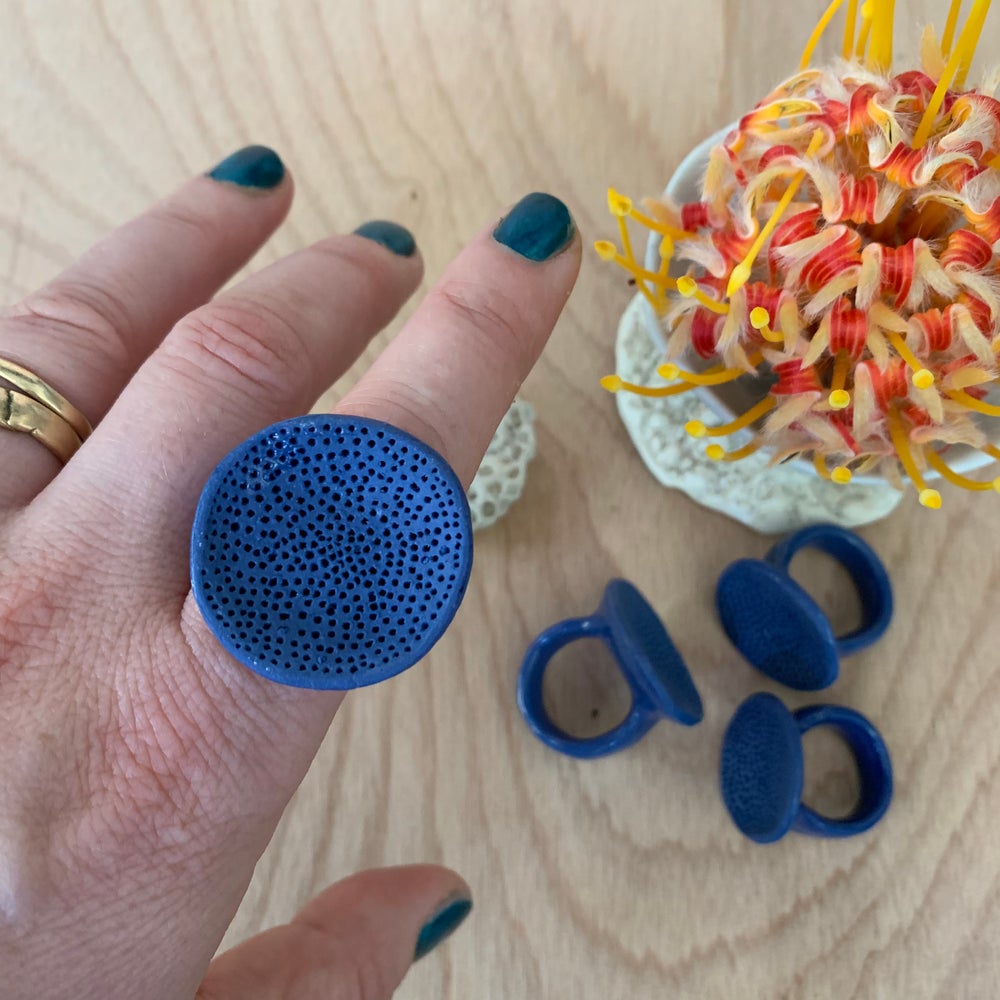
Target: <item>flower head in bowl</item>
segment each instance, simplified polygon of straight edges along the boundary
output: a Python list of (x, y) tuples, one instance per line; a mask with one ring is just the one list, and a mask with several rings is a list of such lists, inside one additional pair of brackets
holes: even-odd
[[(1000, 490), (1000, 479), (972, 479), (956, 469), (956, 455), (974, 450), (984, 462), (1000, 458), (983, 425), (1000, 410), (987, 396), (1000, 382), (1000, 102), (992, 96), (995, 85), (969, 89), (965, 81), (991, 0), (975, 0), (964, 24), (959, 24), (960, 0), (952, 2), (941, 36), (927, 27), (921, 41), (921, 69), (892, 70), (894, 0), (833, 0), (808, 42), (799, 72), (776, 88), (734, 126), (709, 155), (700, 200), (681, 205), (666, 197), (645, 202), (642, 211), (626, 196), (609, 191), (609, 208), (618, 221), (621, 245), (598, 240), (597, 253), (624, 266), (667, 330), (667, 360), (658, 371), (669, 385), (636, 386), (609, 375), (605, 388), (661, 396), (756, 379), (759, 400), (727, 423), (712, 427), (693, 421), (686, 430), (696, 437), (722, 437), (748, 427), (755, 431), (750, 443), (731, 452), (712, 442), (706, 451), (714, 459), (731, 462), (765, 447), (776, 462), (799, 456), (811, 459), (818, 474), (841, 484), (862, 473), (913, 483), (924, 506), (938, 508), (942, 497), (926, 480), (940, 478), (969, 490)], [(843, 58), (829, 67), (810, 66), (812, 54), (823, 32), (840, 12), (844, 13)], [(635, 259), (628, 222), (641, 224), (660, 238), (659, 266), (645, 268)], [(701, 359), (700, 371), (684, 371), (678, 363), (684, 354)]]

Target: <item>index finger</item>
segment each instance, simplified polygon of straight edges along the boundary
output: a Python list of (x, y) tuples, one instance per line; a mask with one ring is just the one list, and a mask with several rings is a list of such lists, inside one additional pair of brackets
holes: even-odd
[(481, 231), (456, 258), (398, 335), (338, 406), (337, 412), (383, 420), (413, 435), (438, 451), (450, 464), (465, 487), (471, 482), (492, 436), (520, 386), (540, 354), (568, 298), (580, 267), (580, 241), (570, 212), (560, 199), (536, 192), (519, 201), (501, 221)]

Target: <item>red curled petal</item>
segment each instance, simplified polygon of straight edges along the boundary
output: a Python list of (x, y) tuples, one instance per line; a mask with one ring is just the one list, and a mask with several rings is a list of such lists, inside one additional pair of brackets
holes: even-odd
[(710, 206), (704, 202), (695, 202), (682, 205), (680, 211), (682, 228), (689, 232), (711, 227), (710, 214)]
[(691, 340), (692, 346), (699, 356), (706, 359), (712, 358), (716, 353), (718, 338), (725, 318), (705, 308), (700, 308), (694, 312), (691, 329)]
[(873, 224), (878, 193), (878, 182), (873, 174), (857, 177), (847, 174), (840, 174), (839, 185), (841, 197), (841, 207), (839, 215), (835, 218), (828, 218), (830, 222), (848, 221)]
[(986, 267), (993, 259), (992, 247), (982, 236), (967, 229), (958, 229), (949, 235), (944, 249), (940, 256), (940, 262), (944, 267), (959, 266), (978, 271)]
[(974, 322), (980, 331), (986, 336), (992, 336), (993, 330), (993, 317), (989, 305), (978, 297), (963, 291), (957, 296), (957, 302), (967, 307)]
[(777, 377), (777, 381), (770, 390), (773, 395), (793, 395), (808, 392), (819, 392), (823, 390), (817, 373), (813, 367), (803, 367), (801, 359), (794, 359), (789, 361), (775, 364), (772, 369), (773, 374)]
[(979, 214), (975, 213), (967, 207), (964, 212), (972, 229), (986, 240), (991, 246), (1000, 240), (1000, 197), (997, 197), (985, 213)]
[(776, 161), (783, 158), (792, 159), (801, 159), (801, 153), (794, 146), (783, 144), (771, 147), (761, 156), (759, 161), (758, 172), (762, 172)]
[(905, 398), (908, 394), (907, 367), (903, 361), (898, 359), (892, 363), (882, 372), (873, 361), (864, 361), (859, 363), (858, 367), (864, 366), (868, 371), (877, 403), (883, 412), (887, 411), (890, 401), (894, 398)]
[(922, 164), (925, 154), (924, 149), (914, 149), (901, 142), (895, 145), (884, 160), (878, 164), (872, 164), (872, 168), (885, 175), (888, 180), (905, 189), (912, 189), (918, 186), (915, 179), (915, 174)]
[(913, 315), (912, 318), (918, 325), (925, 338), (926, 353), (946, 351), (951, 345), (954, 334), (950, 305), (944, 312), (937, 308), (930, 309)]
[(852, 307), (848, 299), (840, 298), (835, 303), (830, 313), (830, 353), (835, 355), (841, 351), (846, 351), (856, 361), (860, 358), (866, 348), (867, 332), (867, 317), (864, 311)]
[(849, 268), (861, 265), (861, 257), (858, 251), (861, 244), (861, 237), (856, 231), (846, 229), (833, 242), (816, 253), (806, 262), (801, 271), (801, 281), (811, 293), (815, 293), (824, 287), (837, 276)]
[[(951, 361), (942, 366), (941, 373), (942, 378), (951, 373), (965, 367), (972, 365), (978, 365), (978, 360), (974, 355), (970, 354)], [(968, 395), (980, 400), (984, 399), (988, 392), (988, 386), (979, 385), (966, 387), (964, 390)]]
[(897, 309), (903, 305), (912, 287), (915, 268), (915, 241), (911, 240), (899, 247), (883, 246), (881, 259), (880, 286), (881, 291), (894, 296), (894, 304)]
[(848, 107), (846, 129), (846, 134), (850, 136), (861, 135), (873, 124), (868, 109), (869, 100), (876, 92), (877, 88), (872, 84), (862, 84), (851, 96)]
[(725, 229), (715, 230), (711, 233), (711, 239), (713, 244), (731, 267), (743, 260), (753, 243), (754, 236), (746, 237), (740, 236), (730, 224)]
[(927, 74), (919, 70), (908, 70), (900, 73), (893, 78), (893, 83), (899, 92), (920, 99), (922, 108), (926, 106), (936, 87), (935, 81)]

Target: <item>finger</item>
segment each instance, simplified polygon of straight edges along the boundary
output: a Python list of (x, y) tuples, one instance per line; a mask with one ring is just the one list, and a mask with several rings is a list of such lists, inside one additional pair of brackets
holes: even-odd
[(498, 226), (485, 230), (458, 256), (397, 337), (337, 408), (341, 412), (380, 419), (406, 430), (440, 452), (468, 487), (498, 424), (549, 337), (574, 284), (580, 264), (580, 243), (569, 211), (562, 202), (547, 194), (532, 194), (517, 204)]
[(130, 383), (89, 442), (88, 453), (64, 470), (47, 511), (50, 520), (73, 512), (100, 531), (102, 525), (124, 521), (134, 529), (127, 536), (107, 540), (139, 574), (146, 571), (172, 593), (185, 593), (189, 583), (186, 561), (191, 519), (200, 492), (214, 467), (236, 445), (266, 425), (304, 411), (356, 359), (368, 342), (393, 316), (419, 283), (423, 266), (411, 237), (402, 227), (381, 223), (363, 228), (363, 235), (336, 236), (276, 262), (182, 319)]
[(389, 1000), (413, 962), (438, 945), (458, 927), (472, 908), (469, 887), (454, 873), (435, 866), (410, 866), (364, 872), (332, 886), (310, 902), (290, 923), (257, 935), (213, 961), (197, 995), (198, 1000), (292, 1000)]
[[(96, 425), (145, 358), (180, 318), (209, 299), (256, 251), (282, 220), (291, 204), (293, 185), (276, 153), (263, 147), (248, 147), (223, 161), (207, 175), (193, 179), (148, 211), (106, 237), (57, 278), (13, 308), (0, 322), (0, 356), (36, 372)], [(24, 434), (0, 434), (0, 460), (22, 473), (0, 499), (2, 506), (19, 505), (32, 497), (60, 470), (58, 459)]]

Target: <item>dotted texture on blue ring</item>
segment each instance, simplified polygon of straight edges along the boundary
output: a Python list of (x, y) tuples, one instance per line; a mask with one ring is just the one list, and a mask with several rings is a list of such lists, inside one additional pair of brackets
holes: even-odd
[(193, 590), (203, 616), (224, 647), (240, 662), (273, 680), (300, 687), (344, 689), (372, 684), (403, 671), (425, 655), (448, 626), (462, 599), (472, 566), (472, 529), (467, 499), (454, 473), (440, 455), (416, 439), (385, 423), (354, 417), (308, 415), (271, 426), (238, 447), (219, 464), (202, 493), (192, 533), (191, 560)]
[(729, 723), (724, 737), (720, 768), (720, 780), (723, 799), (736, 825), (747, 837), (760, 843), (768, 843), (780, 839), (792, 825), (801, 801), (804, 769), (801, 735), (795, 720), (780, 700), (766, 692), (752, 696), (742, 703)]
[(784, 685), (799, 690), (817, 690), (832, 684), (840, 670), (831, 630), (822, 612), (790, 576), (759, 561), (746, 559), (734, 562), (722, 574), (717, 587), (716, 600), (721, 622), (730, 639), (748, 661), (767, 676)]

